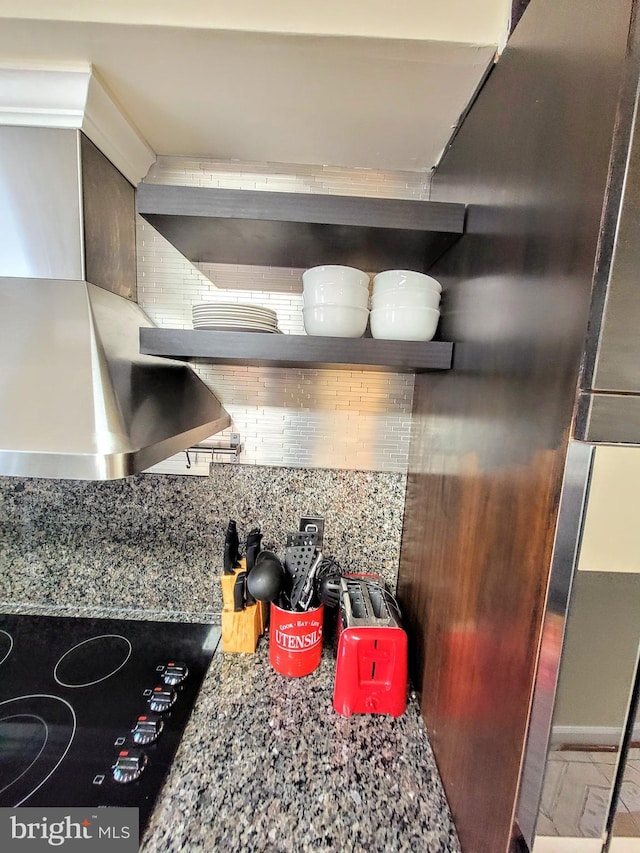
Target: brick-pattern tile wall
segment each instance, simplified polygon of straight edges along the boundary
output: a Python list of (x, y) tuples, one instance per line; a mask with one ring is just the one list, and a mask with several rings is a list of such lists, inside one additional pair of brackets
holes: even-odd
[[(219, 398), (232, 417), (233, 427), (211, 441), (222, 443), (231, 431), (240, 433), (243, 447), (238, 462), (245, 464), (399, 472), (406, 473), (413, 389), (413, 376), (378, 372), (246, 367), (215, 365), (203, 361), (194, 363), (194, 369)], [(288, 334), (304, 335), (302, 316), (302, 270), (226, 264), (191, 264), (144, 220), (138, 219), (138, 301), (154, 322), (160, 327), (191, 328), (191, 305), (215, 298), (231, 302), (261, 304), (277, 312), (279, 329)], [(426, 174), (264, 163), (243, 163), (193, 158), (160, 157), (148, 174), (146, 182), (288, 192), (314, 192), (416, 199), (428, 199), (429, 178)], [(186, 468), (186, 455), (180, 454), (152, 468), (153, 472), (208, 474), (208, 454), (191, 455), (191, 468)]]

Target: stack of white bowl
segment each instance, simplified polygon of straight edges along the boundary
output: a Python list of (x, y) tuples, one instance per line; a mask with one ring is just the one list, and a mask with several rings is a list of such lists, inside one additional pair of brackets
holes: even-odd
[(404, 270), (389, 270), (377, 274), (373, 280), (373, 292), (371, 301), (370, 324), (372, 338), (396, 340), (429, 341), (434, 337), (440, 315), (439, 309), (442, 287), (434, 278), (421, 273)]
[(361, 337), (365, 331), (369, 315), (368, 303), (369, 297), (369, 277), (366, 273), (352, 267), (336, 265), (323, 265), (306, 270), (303, 274), (303, 316), (305, 329), (308, 335), (315, 336), (344, 337), (354, 338)]

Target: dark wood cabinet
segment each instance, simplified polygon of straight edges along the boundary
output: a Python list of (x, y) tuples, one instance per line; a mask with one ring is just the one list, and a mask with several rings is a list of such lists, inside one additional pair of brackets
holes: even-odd
[(142, 183), (137, 190), (137, 211), (187, 258), (196, 263), (208, 262), (306, 268), (327, 263), (350, 265), (372, 272), (387, 269), (410, 269), (425, 272), (464, 233), (465, 204), (394, 199), (297, 193), (279, 193)]
[(198, 358), (220, 363), (260, 366), (301, 367), (410, 373), (418, 373), (430, 370), (444, 370), (451, 367), (453, 347), (449, 342), (414, 342), (381, 340), (369, 338), (345, 338), (203, 330), (140, 328), (141, 353), (184, 359)]
[[(278, 193), (152, 184), (140, 184), (137, 194), (138, 212), (192, 262), (232, 263), (306, 268), (328, 262), (355, 266), (370, 272), (385, 269), (427, 270), (464, 233), (465, 204), (297, 193)], [(414, 342), (293, 335), (251, 334), (206, 330), (143, 328), (140, 336), (142, 353), (182, 359), (204, 359), (219, 363), (267, 366), (352, 369), (413, 373), (451, 368), (454, 348), (448, 341)]]

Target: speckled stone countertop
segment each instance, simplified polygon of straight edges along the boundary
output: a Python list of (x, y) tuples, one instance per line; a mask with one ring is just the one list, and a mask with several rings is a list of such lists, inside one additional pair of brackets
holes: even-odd
[(219, 464), (213, 478), (145, 475), (107, 482), (40, 480), (0, 477), (0, 605), (15, 606), (20, 613), (34, 606), (46, 607), (51, 615), (65, 615), (80, 604), (99, 616), (201, 621), (217, 621), (222, 607), (220, 585), (225, 531), (230, 518), (237, 520), (242, 548), (249, 530), (258, 524), (264, 535), (262, 546), (283, 555), (288, 532), (296, 530), (302, 515), (319, 515), (325, 518), (324, 553), (335, 557), (346, 571), (377, 571), (393, 591), (397, 577), (406, 479), (400, 474)]
[[(255, 655), (215, 654), (174, 762), (142, 842), (142, 853), (193, 851), (235, 853), (400, 853), (459, 853), (460, 849), (416, 700), (412, 698), (402, 718), (366, 715), (343, 719), (332, 710), (334, 658), (331, 646), (325, 648), (319, 670), (302, 679), (287, 679), (274, 672), (268, 662), (268, 641), (263, 637)], [(263, 546), (278, 550), (302, 514), (319, 514), (325, 518), (325, 546), (347, 571), (377, 570), (393, 590), (397, 575), (405, 480), (402, 475), (221, 465), (213, 479), (142, 475), (122, 481), (95, 483), (0, 478), (0, 611), (56, 615), (220, 622), (220, 575), (224, 533), (229, 518), (236, 518), (243, 535), (257, 522), (264, 528)]]
[(425, 853), (460, 853), (459, 845), (415, 696), (411, 697), (406, 714), (396, 719), (383, 715), (357, 715), (344, 719), (332, 710), (334, 655), (331, 647), (325, 648), (319, 669), (303, 679), (283, 678), (269, 666), (268, 641), (262, 637), (255, 655), (216, 653), (141, 846), (142, 853), (172, 853), (176, 851), (300, 853), (394, 853), (398, 850)]

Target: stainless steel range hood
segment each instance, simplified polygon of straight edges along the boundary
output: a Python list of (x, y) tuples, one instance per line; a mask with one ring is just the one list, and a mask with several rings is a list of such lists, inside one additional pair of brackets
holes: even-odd
[(135, 201), (133, 188), (80, 131), (33, 128), (0, 127), (0, 475), (85, 479), (112, 479), (134, 474), (227, 427), (231, 420), (216, 398), (189, 367), (179, 362), (139, 354), (139, 327), (154, 325), (135, 302)]

